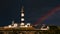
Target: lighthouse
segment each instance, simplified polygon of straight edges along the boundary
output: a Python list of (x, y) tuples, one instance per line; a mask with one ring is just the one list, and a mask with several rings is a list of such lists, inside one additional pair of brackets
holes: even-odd
[(19, 24), (24, 26), (24, 19), (25, 21), (24, 16), (24, 7), (22, 5), (21, 12), (21, 24)]

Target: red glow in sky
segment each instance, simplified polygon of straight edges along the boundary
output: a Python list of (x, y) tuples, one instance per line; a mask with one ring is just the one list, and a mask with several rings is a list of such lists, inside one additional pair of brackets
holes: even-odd
[(45, 15), (38, 19), (37, 22), (34, 23), (34, 25), (42, 23), (43, 21), (47, 19), (47, 17), (48, 17), (54, 14), (59, 10), (60, 10), (60, 6), (58, 7), (56, 7), (51, 10)]

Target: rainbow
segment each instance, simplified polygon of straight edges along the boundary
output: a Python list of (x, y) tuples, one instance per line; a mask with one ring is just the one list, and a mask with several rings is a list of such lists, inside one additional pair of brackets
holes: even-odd
[(48, 19), (46, 18), (54, 14), (59, 10), (60, 10), (60, 6), (59, 6), (57, 7), (56, 7), (52, 9), (45, 15), (39, 18), (38, 18), (37, 22), (34, 23), (34, 25), (40, 24), (41, 23), (45, 20)]

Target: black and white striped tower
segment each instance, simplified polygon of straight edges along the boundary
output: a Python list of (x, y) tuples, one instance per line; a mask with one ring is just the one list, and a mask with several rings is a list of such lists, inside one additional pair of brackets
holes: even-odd
[(24, 23), (24, 9), (23, 11), (24, 7), (22, 5), (21, 12), (21, 23)]

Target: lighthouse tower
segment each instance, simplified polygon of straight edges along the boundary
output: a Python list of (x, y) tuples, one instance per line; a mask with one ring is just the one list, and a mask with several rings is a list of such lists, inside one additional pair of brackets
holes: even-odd
[(24, 9), (23, 11), (24, 7), (22, 5), (21, 12), (21, 24), (19, 25), (24, 25)]

